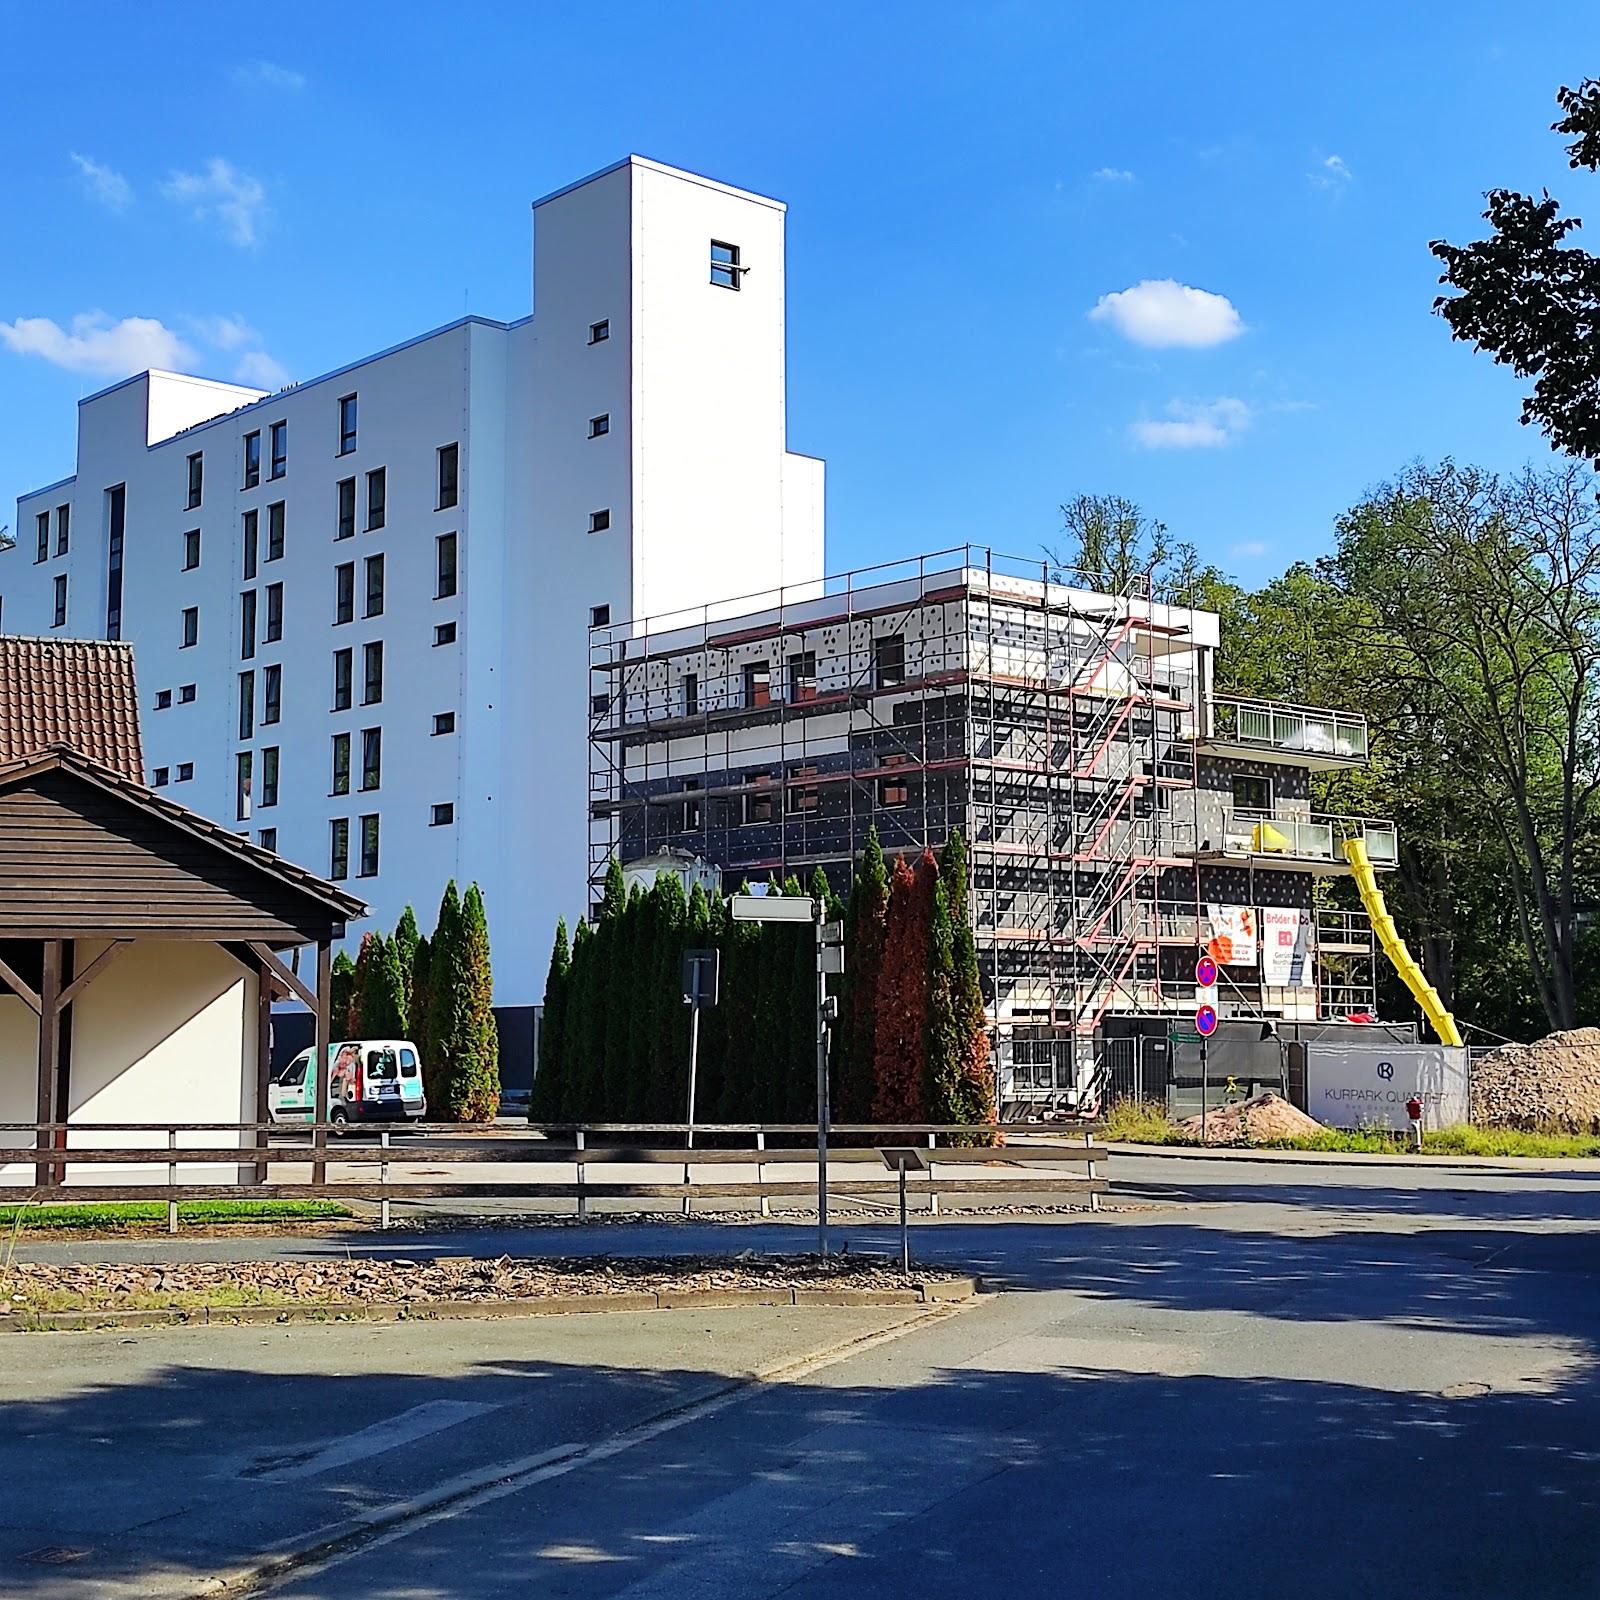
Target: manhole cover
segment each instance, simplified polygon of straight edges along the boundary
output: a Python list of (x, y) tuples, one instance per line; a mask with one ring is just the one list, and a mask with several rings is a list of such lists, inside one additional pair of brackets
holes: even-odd
[(85, 1560), (92, 1552), (87, 1549), (61, 1546), (46, 1546), (24, 1554), (20, 1558), (23, 1562), (45, 1565), (66, 1565)]
[(1442, 1398), (1453, 1399), (1477, 1398), (1487, 1395), (1491, 1392), (1491, 1386), (1485, 1383), (1468, 1381), (1451, 1384), (1440, 1391)]

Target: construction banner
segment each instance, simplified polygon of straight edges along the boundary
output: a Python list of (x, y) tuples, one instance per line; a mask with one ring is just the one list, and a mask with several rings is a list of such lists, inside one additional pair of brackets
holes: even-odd
[(1260, 908), (1260, 918), (1262, 975), (1264, 984), (1271, 987), (1302, 987), (1307, 984), (1309, 932), (1309, 911), (1293, 908)]
[(1205, 949), (1219, 965), (1246, 965), (1254, 967), (1258, 960), (1258, 943), (1256, 911), (1251, 907), (1210, 904), (1207, 909), (1211, 935)]

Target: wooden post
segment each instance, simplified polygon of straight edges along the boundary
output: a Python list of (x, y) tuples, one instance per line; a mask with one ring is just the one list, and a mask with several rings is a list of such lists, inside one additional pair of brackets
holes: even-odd
[[(41, 1153), (48, 1152), (54, 1145), (54, 1131), (46, 1125), (56, 1122), (60, 1032), (60, 993), (62, 985), (62, 945), (60, 940), (45, 940), (42, 947), (43, 959), (39, 1014), (38, 1051), (37, 1122), (36, 1147)], [(51, 1185), (55, 1169), (48, 1160), (41, 1160), (35, 1167), (35, 1186), (43, 1189)]]
[[(269, 1142), (269, 1115), (268, 1106), (271, 1063), (271, 1007), (275, 984), (265, 963), (257, 961), (258, 1002), (255, 1020), (256, 1086), (254, 1121), (258, 1124), (253, 1137), (256, 1148), (264, 1150)], [(264, 1159), (257, 1162), (254, 1170), (256, 1183), (265, 1184), (269, 1176), (269, 1165)], [(247, 1015), (246, 1024), (248, 1028), (250, 1020)]]
[(326, 1133), (322, 1126), (328, 1121), (331, 1035), (330, 996), (331, 980), (330, 941), (320, 940), (317, 947), (315, 1031), (313, 1120), (319, 1126), (313, 1137), (312, 1183), (322, 1185), (326, 1180)]

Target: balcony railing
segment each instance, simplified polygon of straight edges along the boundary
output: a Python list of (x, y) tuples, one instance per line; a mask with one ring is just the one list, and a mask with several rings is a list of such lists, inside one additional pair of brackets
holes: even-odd
[(1360, 715), (1233, 696), (1220, 695), (1212, 697), (1209, 741), (1338, 762), (1364, 762), (1368, 755), (1368, 732), (1366, 719)]
[(1364, 839), (1371, 864), (1380, 869), (1396, 865), (1398, 857), (1397, 835), (1394, 824), (1388, 820), (1298, 814), (1285, 812), (1237, 809), (1224, 813), (1220, 840), (1201, 840), (1199, 853), (1254, 857), (1279, 857), (1289, 860), (1345, 865), (1344, 841), (1354, 838)]

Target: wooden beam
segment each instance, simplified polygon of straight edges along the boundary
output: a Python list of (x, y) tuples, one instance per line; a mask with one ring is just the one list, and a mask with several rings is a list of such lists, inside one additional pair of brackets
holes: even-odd
[(41, 1009), (41, 996), (25, 983), (7, 963), (0, 959), (0, 977), (21, 1000), (38, 1016)]
[[(315, 1012), (318, 1004), (317, 995), (265, 945), (253, 942), (247, 946), (263, 967)], [(319, 956), (326, 949), (327, 945), (319, 945)]]
[[(323, 940), (317, 946), (316, 991), (312, 1004), (315, 1021), (314, 1086), (314, 1121), (320, 1125), (328, 1121), (331, 1035), (331, 947), (329, 941)], [(313, 1182), (322, 1183), (326, 1176), (326, 1132), (314, 1132)]]
[[(37, 1122), (41, 1125), (35, 1145), (41, 1154), (52, 1149), (53, 1137), (44, 1125), (55, 1122), (60, 1037), (59, 1018), (63, 950), (61, 940), (45, 940), (43, 944), (43, 954), (39, 1012), (37, 1105)], [(40, 1161), (35, 1168), (35, 1183), (40, 1188), (48, 1187), (53, 1181), (52, 1166), (48, 1161)]]
[[(264, 1150), (268, 1142), (268, 1104), (271, 1063), (271, 1008), (273, 993), (272, 973), (263, 962), (258, 969), (258, 1000), (254, 1022), (255, 1028), (256, 1086), (254, 1118), (258, 1125), (253, 1142)], [(263, 1160), (255, 1166), (255, 1180), (258, 1184), (266, 1182), (269, 1176), (269, 1166)], [(247, 1030), (251, 1020), (247, 1014), (245, 1023)]]
[(59, 1000), (60, 1009), (65, 1010), (80, 993), (135, 941), (128, 939), (120, 939), (110, 944), (80, 973), (62, 989)]

